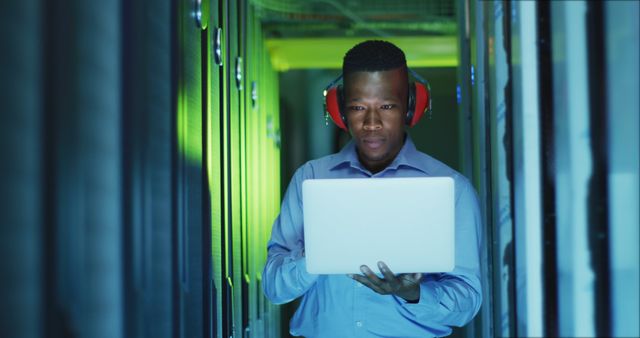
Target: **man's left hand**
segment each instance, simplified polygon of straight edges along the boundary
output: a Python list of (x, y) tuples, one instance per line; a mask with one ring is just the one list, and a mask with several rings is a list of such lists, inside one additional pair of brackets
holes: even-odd
[(362, 265), (360, 269), (364, 275), (349, 275), (350, 277), (368, 287), (377, 293), (384, 295), (392, 294), (402, 298), (409, 302), (416, 303), (420, 297), (420, 287), (421, 273), (415, 273), (395, 275), (393, 273), (384, 262), (378, 262), (378, 267), (385, 278), (379, 278), (367, 265)]

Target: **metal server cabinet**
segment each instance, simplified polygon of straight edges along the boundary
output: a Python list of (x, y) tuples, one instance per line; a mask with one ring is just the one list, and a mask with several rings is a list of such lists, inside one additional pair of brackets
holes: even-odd
[(4, 47), (0, 62), (3, 74), (0, 84), (4, 106), (0, 126), (0, 155), (2, 159), (2, 204), (0, 233), (3, 261), (1, 268), (3, 299), (7, 300), (0, 319), (0, 336), (25, 337), (75, 335), (81, 337), (122, 337), (122, 254), (120, 250), (122, 233), (121, 182), (120, 110), (121, 98), (120, 48), (121, 36), (119, 31), (120, 7), (119, 2), (93, 3), (66, 0), (63, 5), (40, 1), (4, 1), (0, 7), (0, 45)]
[(208, 307), (208, 321), (211, 332), (210, 337), (224, 337), (222, 323), (228, 316), (228, 305), (225, 273), (226, 261), (226, 240), (224, 234), (224, 229), (226, 213), (225, 207), (224, 172), (224, 153), (223, 128), (225, 65), (223, 61), (224, 53), (224, 45), (222, 3), (218, 1), (210, 1), (210, 19), (206, 36), (208, 71), (206, 75), (208, 80), (207, 120), (206, 124), (208, 128), (206, 135), (207, 153), (207, 171), (211, 210), (211, 255), (212, 259), (210, 287), (211, 291)]
[(204, 317), (210, 297), (210, 276), (211, 248), (209, 244), (211, 236), (209, 195), (205, 178), (206, 173), (205, 128), (207, 100), (206, 90), (207, 86), (206, 76), (208, 61), (206, 50), (208, 15), (208, 2), (186, 0), (177, 2), (177, 59), (176, 118), (175, 123), (177, 142), (177, 156), (175, 164), (174, 189), (175, 226), (173, 238), (175, 244), (174, 259), (174, 266), (176, 270), (174, 296), (177, 313), (174, 326), (174, 337), (202, 337), (210, 333), (209, 318)]
[(236, 1), (222, 1), (222, 19), (224, 38), (224, 91), (223, 98), (224, 102), (223, 119), (223, 150), (224, 204), (225, 224), (224, 222), (225, 262), (224, 277), (226, 297), (225, 317), (222, 324), (224, 337), (237, 337), (241, 329), (241, 295), (240, 280), (241, 276), (240, 225), (240, 162), (240, 155), (238, 87), (236, 83), (236, 64), (238, 56), (237, 43), (238, 42)]
[[(280, 192), (270, 188), (267, 184), (279, 185), (279, 156), (274, 132), (277, 128), (278, 114), (277, 86), (273, 85), (276, 74), (272, 68), (264, 44), (260, 23), (248, 1), (235, 2), (221, 1), (211, 4), (211, 19), (208, 30), (208, 61), (211, 66), (208, 71), (209, 95), (207, 126), (207, 162), (208, 184), (211, 196), (211, 244), (213, 267), (211, 314), (214, 335), (221, 337), (264, 336), (265, 312), (276, 312), (276, 307), (267, 310), (260, 284), (260, 272), (264, 263), (267, 233), (279, 207)], [(275, 336), (279, 334), (278, 327), (268, 324)], [(270, 89), (258, 95), (258, 86)], [(276, 313), (269, 317), (280, 318)]]
[(170, 0), (142, 0), (122, 3), (123, 66), (122, 99), (123, 188), (122, 201), (123, 212), (124, 302), (122, 313), (124, 320), (124, 337), (151, 337), (166, 338), (173, 337), (174, 300), (172, 294), (175, 272), (171, 263), (175, 246), (172, 238), (173, 228), (172, 176), (175, 157), (174, 151), (176, 86), (173, 68), (177, 52), (174, 48), (175, 28), (174, 11)]

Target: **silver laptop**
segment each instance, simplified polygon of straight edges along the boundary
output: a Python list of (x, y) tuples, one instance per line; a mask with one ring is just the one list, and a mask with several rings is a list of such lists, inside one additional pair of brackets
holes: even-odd
[(421, 177), (417, 178), (316, 179), (304, 181), (302, 185), (306, 265), (309, 273), (318, 274), (333, 274), (360, 273), (360, 266), (365, 264), (378, 273), (377, 262), (384, 261), (394, 273), (433, 272), (448, 272), (454, 269), (455, 260), (454, 180), (449, 177)]

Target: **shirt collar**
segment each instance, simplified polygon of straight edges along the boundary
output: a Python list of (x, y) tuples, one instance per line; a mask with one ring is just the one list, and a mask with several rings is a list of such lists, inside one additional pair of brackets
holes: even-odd
[[(397, 156), (383, 171), (391, 169), (397, 170), (400, 166), (407, 166), (421, 171), (428, 175), (426, 163), (418, 160), (419, 151), (416, 148), (411, 138), (407, 133), (404, 144)], [(344, 146), (342, 150), (334, 156), (329, 166), (330, 170), (346, 165), (362, 170), (366, 170), (360, 163), (358, 157), (354, 141), (352, 139), (348, 144)]]

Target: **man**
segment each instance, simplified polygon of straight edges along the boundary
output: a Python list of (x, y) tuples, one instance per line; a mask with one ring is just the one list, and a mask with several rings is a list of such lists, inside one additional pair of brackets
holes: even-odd
[[(440, 162), (417, 150), (405, 130), (408, 101), (408, 73), (404, 53), (393, 44), (382, 41), (365, 41), (348, 50), (343, 62), (343, 98), (340, 107), (353, 140), (338, 153), (308, 162), (297, 170), (285, 194), (280, 214), (274, 222), (271, 239), (268, 244), (268, 258), (263, 274), (264, 291), (268, 299), (277, 304), (286, 303), (302, 296), (302, 301), (290, 323), (290, 334), (308, 337), (412, 337), (445, 336), (451, 333), (451, 326), (463, 326), (477, 314), (482, 300), (480, 273), (481, 220), (475, 191), (466, 178)], [(421, 176), (449, 176), (455, 180), (456, 268), (449, 274), (422, 274), (418, 273), (394, 275), (391, 268), (381, 262), (375, 267), (361, 266), (362, 275), (313, 275), (308, 273), (305, 266), (301, 186), (304, 179), (339, 178), (418, 177)], [(380, 279), (375, 273), (379, 270), (382, 274)]]

